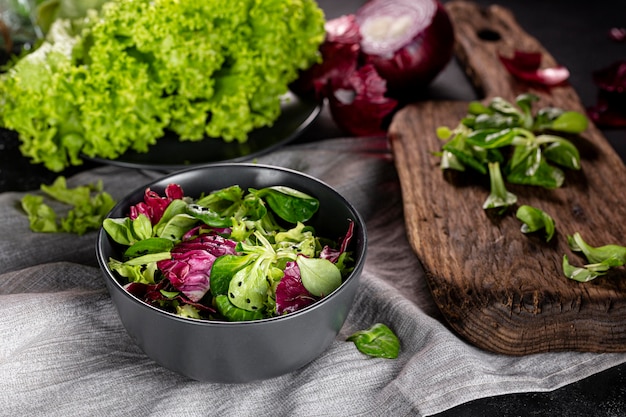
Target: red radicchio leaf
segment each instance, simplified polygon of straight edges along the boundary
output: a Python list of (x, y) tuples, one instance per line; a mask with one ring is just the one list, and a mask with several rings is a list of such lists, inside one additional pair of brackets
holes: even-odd
[(616, 104), (614, 100), (612, 105), (611, 100), (607, 99), (606, 94), (599, 93), (596, 105), (592, 106), (587, 109), (587, 112), (591, 120), (599, 127), (612, 128), (626, 128), (626, 104), (622, 98), (622, 104)]
[(144, 214), (151, 220), (151, 224), (153, 225), (157, 224), (162, 217), (169, 204), (175, 199), (182, 199), (184, 195), (181, 187), (176, 184), (169, 184), (165, 190), (165, 197), (162, 197), (157, 193), (147, 188), (144, 194), (144, 201), (130, 207), (129, 217), (133, 220), (137, 218), (139, 214)]
[(164, 288), (164, 282), (162, 281), (156, 284), (149, 284), (133, 282), (126, 284), (124, 287), (125, 290), (136, 297), (146, 301), (155, 297), (154, 293), (160, 294), (160, 290)]
[(308, 292), (302, 283), (299, 268), (294, 260), (286, 263), (283, 277), (276, 288), (276, 311), (278, 315), (294, 312), (314, 303), (317, 299)]
[(513, 58), (508, 58), (501, 55), (498, 57), (509, 73), (521, 80), (546, 86), (553, 86), (561, 84), (567, 80), (570, 74), (568, 69), (563, 66), (558, 65), (554, 67), (541, 69), (540, 67), (542, 56), (540, 52), (525, 52), (515, 50)]
[(330, 80), (331, 95), (329, 93), (329, 106), (333, 118), (340, 128), (354, 135), (360, 136), (377, 135), (385, 135), (384, 120), (395, 108), (398, 103), (395, 99), (386, 97), (386, 81), (380, 77), (373, 65), (365, 65), (342, 79), (336, 78)]
[(354, 222), (351, 220), (346, 235), (342, 238), (341, 243), (339, 249), (333, 249), (326, 245), (320, 253), (320, 257), (328, 260), (333, 263), (336, 263), (340, 255), (346, 251), (349, 244), (353, 236), (354, 226)]
[(166, 187), (165, 192), (165, 194), (167, 198), (171, 200), (176, 199), (182, 199), (184, 196), (184, 194), (181, 186), (177, 184), (170, 184)]
[(210, 287), (210, 270), (217, 257), (228, 254), (235, 254), (236, 243), (217, 235), (203, 235), (195, 239), (177, 244), (172, 250), (170, 259), (157, 262), (157, 266), (174, 287), (181, 292), (193, 302), (197, 302), (204, 297)]

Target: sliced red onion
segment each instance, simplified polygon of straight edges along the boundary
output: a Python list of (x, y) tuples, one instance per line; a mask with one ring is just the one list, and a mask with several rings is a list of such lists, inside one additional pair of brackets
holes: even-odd
[(326, 22), (326, 39), (319, 49), (323, 61), (300, 73), (299, 79), (290, 85), (292, 91), (304, 97), (328, 98), (332, 116), (338, 126), (347, 132), (359, 136), (377, 135), (385, 133), (385, 121), (401, 102), (411, 101), (417, 97), (418, 91), (430, 83), (451, 60), (454, 41), (454, 31), (447, 12), (437, 0), (371, 0), (363, 5), (354, 15), (346, 15)]
[(363, 52), (367, 54), (376, 55), (390, 59), (395, 52), (409, 43), (419, 34), (430, 26), (437, 9), (437, 3), (431, 0), (423, 1), (399, 0), (392, 1), (384, 0), (373, 0), (362, 6), (357, 12), (356, 20), (361, 30)]
[(360, 8), (356, 14), (356, 20), (361, 30), (361, 47), (365, 62), (373, 65), (380, 76), (387, 81), (388, 95), (396, 98), (409, 99), (414, 96), (415, 91), (428, 85), (443, 69), (451, 59), (454, 42), (454, 31), (448, 14), (444, 7), (436, 0), (372, 0)]
[(499, 56), (500, 60), (510, 74), (521, 80), (536, 84), (540, 84), (546, 86), (554, 86), (564, 83), (569, 77), (570, 73), (566, 67), (559, 65), (549, 68), (540, 68), (542, 57), (541, 53), (537, 52), (533, 52), (515, 51), (512, 58), (505, 57), (501, 55)]

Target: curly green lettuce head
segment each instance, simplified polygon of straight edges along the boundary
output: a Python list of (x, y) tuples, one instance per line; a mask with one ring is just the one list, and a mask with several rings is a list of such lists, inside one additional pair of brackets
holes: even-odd
[(53, 23), (45, 43), (36, 51), (20, 60), (10, 71), (3, 75), (0, 85), (1, 124), (19, 133), (23, 154), (54, 171), (59, 171), (72, 164), (80, 164), (82, 155), (114, 159), (130, 149), (144, 153), (167, 129), (176, 132), (182, 140), (199, 140), (208, 136), (244, 142), (252, 129), (271, 125), (280, 114), (280, 98), (302, 70), (319, 60), (318, 48), (324, 38), (324, 16), (314, 0), (111, 0), (103, 5), (99, 12), (91, 11), (80, 23), (58, 20)]

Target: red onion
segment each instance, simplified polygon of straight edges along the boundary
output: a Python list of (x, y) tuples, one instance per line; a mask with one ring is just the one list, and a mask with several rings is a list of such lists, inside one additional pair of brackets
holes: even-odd
[(362, 38), (361, 47), (365, 62), (373, 65), (381, 77), (387, 80), (387, 95), (395, 98), (410, 99), (412, 93), (428, 85), (443, 69), (451, 60), (454, 43), (454, 31), (447, 12), (437, 0), (371, 0), (359, 9), (356, 14), (356, 21), (360, 28)]
[(302, 96), (328, 99), (332, 116), (339, 127), (351, 134), (360, 136), (384, 134), (392, 112), (396, 110), (400, 101), (405, 102), (416, 98), (418, 92), (429, 84), (451, 60), (454, 41), (454, 32), (447, 12), (437, 0), (372, 0), (365, 4), (353, 15), (346, 15), (328, 21), (325, 26), (326, 38), (320, 48), (321, 62), (302, 72), (298, 80), (290, 85), (291, 90)]

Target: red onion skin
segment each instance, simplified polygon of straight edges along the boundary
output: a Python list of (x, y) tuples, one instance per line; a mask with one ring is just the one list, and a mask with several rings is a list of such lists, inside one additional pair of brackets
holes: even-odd
[(455, 41), (453, 25), (445, 8), (438, 1), (437, 9), (430, 25), (405, 46), (396, 51), (392, 57), (388, 58), (377, 55), (363, 54), (364, 62), (371, 64), (375, 67), (379, 75), (387, 81), (387, 96), (404, 101), (411, 100), (433, 80), (447, 65), (451, 60)]

